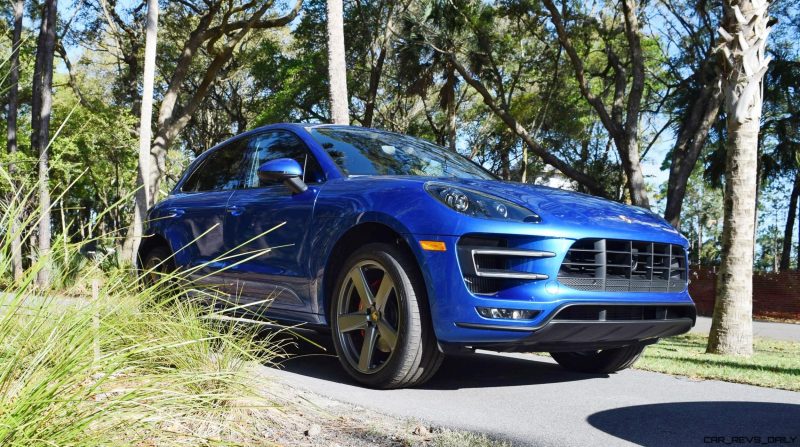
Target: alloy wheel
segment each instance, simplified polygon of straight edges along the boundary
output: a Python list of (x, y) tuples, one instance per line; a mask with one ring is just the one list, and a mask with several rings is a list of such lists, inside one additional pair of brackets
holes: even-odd
[(365, 374), (373, 374), (381, 370), (389, 362), (397, 347), (399, 334), (403, 323), (400, 308), (400, 302), (395, 281), (385, 267), (376, 261), (367, 260), (358, 263), (350, 269), (340, 290), (337, 307), (337, 336), (342, 347), (344, 356), (347, 362), (358, 371)]

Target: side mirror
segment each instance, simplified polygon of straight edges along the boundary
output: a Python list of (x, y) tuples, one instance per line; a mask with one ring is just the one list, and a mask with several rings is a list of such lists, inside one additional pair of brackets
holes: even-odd
[(301, 193), (309, 189), (302, 179), (302, 169), (298, 162), (289, 158), (281, 158), (266, 162), (259, 167), (258, 172), (258, 179), (264, 182), (273, 182), (277, 181), (282, 182), (294, 193)]

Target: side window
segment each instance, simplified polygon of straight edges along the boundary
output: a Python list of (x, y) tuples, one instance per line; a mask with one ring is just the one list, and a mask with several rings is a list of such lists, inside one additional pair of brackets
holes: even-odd
[(321, 167), (303, 142), (295, 135), (287, 131), (273, 131), (255, 136), (249, 140), (247, 170), (244, 183), (246, 187), (253, 188), (267, 186), (260, 181), (257, 174), (259, 167), (266, 162), (281, 158), (290, 158), (296, 160), (303, 169), (303, 181), (309, 184), (318, 183), (324, 180), (324, 176)]
[(244, 145), (238, 141), (216, 150), (201, 163), (183, 185), (181, 191), (188, 192), (215, 191), (236, 189), (242, 187), (241, 173), (244, 163)]

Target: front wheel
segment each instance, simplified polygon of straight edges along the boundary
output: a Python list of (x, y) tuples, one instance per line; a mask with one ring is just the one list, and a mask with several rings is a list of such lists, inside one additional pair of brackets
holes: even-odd
[(356, 251), (345, 261), (334, 290), (331, 318), (334, 345), (340, 361), (346, 371), (359, 382), (370, 387), (389, 389), (419, 385), (431, 377), (441, 364), (442, 356), (438, 349), (427, 306), (424, 284), (414, 261), (396, 246), (385, 244), (370, 244)]
[(580, 372), (602, 374), (607, 374), (626, 369), (633, 365), (638, 359), (646, 346), (640, 345), (632, 345), (624, 347), (611, 349), (577, 352), (551, 352), (550, 354), (559, 365), (569, 370)]

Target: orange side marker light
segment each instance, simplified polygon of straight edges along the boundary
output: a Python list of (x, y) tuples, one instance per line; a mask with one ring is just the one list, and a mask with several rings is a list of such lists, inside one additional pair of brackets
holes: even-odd
[(442, 252), (446, 251), (446, 243), (439, 241), (427, 241), (423, 240), (419, 242), (423, 250), (430, 251), (438, 251)]

